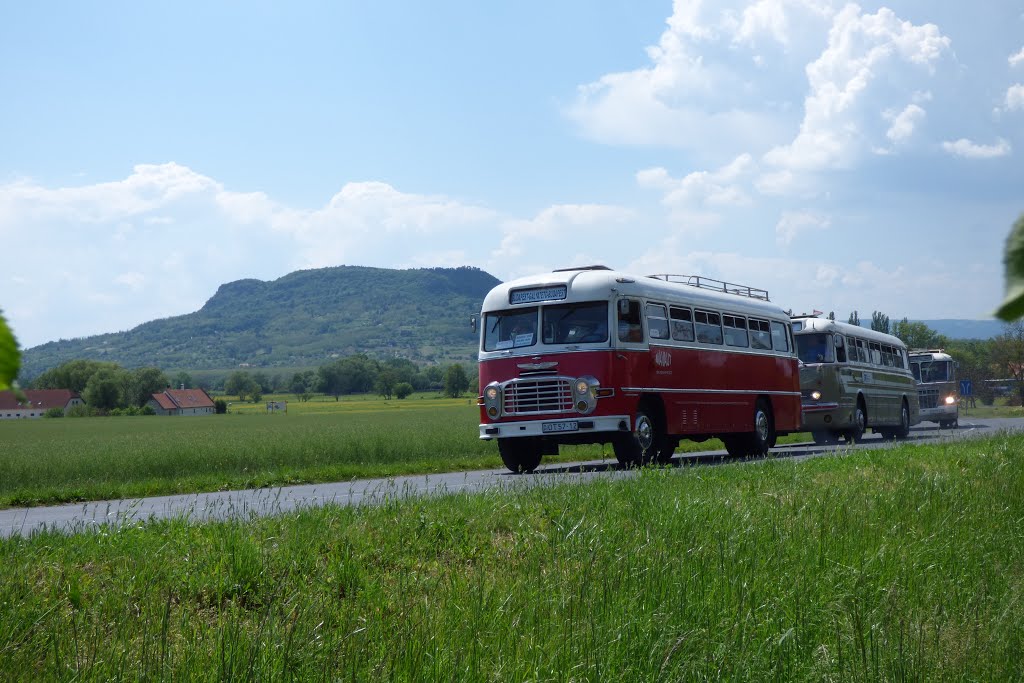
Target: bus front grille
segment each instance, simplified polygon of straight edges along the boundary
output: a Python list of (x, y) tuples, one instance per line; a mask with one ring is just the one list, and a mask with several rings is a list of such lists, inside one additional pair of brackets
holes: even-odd
[(930, 409), (937, 408), (939, 404), (939, 393), (937, 389), (919, 389), (919, 400), (921, 409)]
[(522, 415), (566, 412), (573, 409), (572, 383), (569, 379), (562, 377), (555, 378), (520, 380), (509, 382), (503, 389), (504, 414), (509, 415)]

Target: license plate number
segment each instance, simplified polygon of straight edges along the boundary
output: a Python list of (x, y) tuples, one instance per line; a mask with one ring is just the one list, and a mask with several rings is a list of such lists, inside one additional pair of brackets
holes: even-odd
[(542, 433), (556, 433), (561, 432), (578, 431), (578, 421), (564, 421), (562, 422), (558, 422), (542, 423)]

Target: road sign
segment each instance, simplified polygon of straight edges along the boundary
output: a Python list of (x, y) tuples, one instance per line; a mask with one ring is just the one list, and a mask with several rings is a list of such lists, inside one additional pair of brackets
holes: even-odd
[(963, 396), (972, 396), (972, 381), (968, 379), (964, 380), (960, 380), (960, 394)]

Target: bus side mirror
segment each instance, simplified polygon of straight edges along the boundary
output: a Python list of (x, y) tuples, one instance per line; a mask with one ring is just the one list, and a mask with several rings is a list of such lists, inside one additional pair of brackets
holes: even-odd
[(470, 319), (470, 324), (472, 332), (476, 333), (477, 331), (477, 318), (474, 314)]

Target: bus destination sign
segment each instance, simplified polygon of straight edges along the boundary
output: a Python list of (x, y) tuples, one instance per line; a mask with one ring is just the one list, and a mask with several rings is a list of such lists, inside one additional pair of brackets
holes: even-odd
[(548, 301), (552, 301), (565, 299), (567, 295), (567, 287), (563, 285), (549, 287), (515, 290), (510, 293), (510, 304), (533, 303)]

